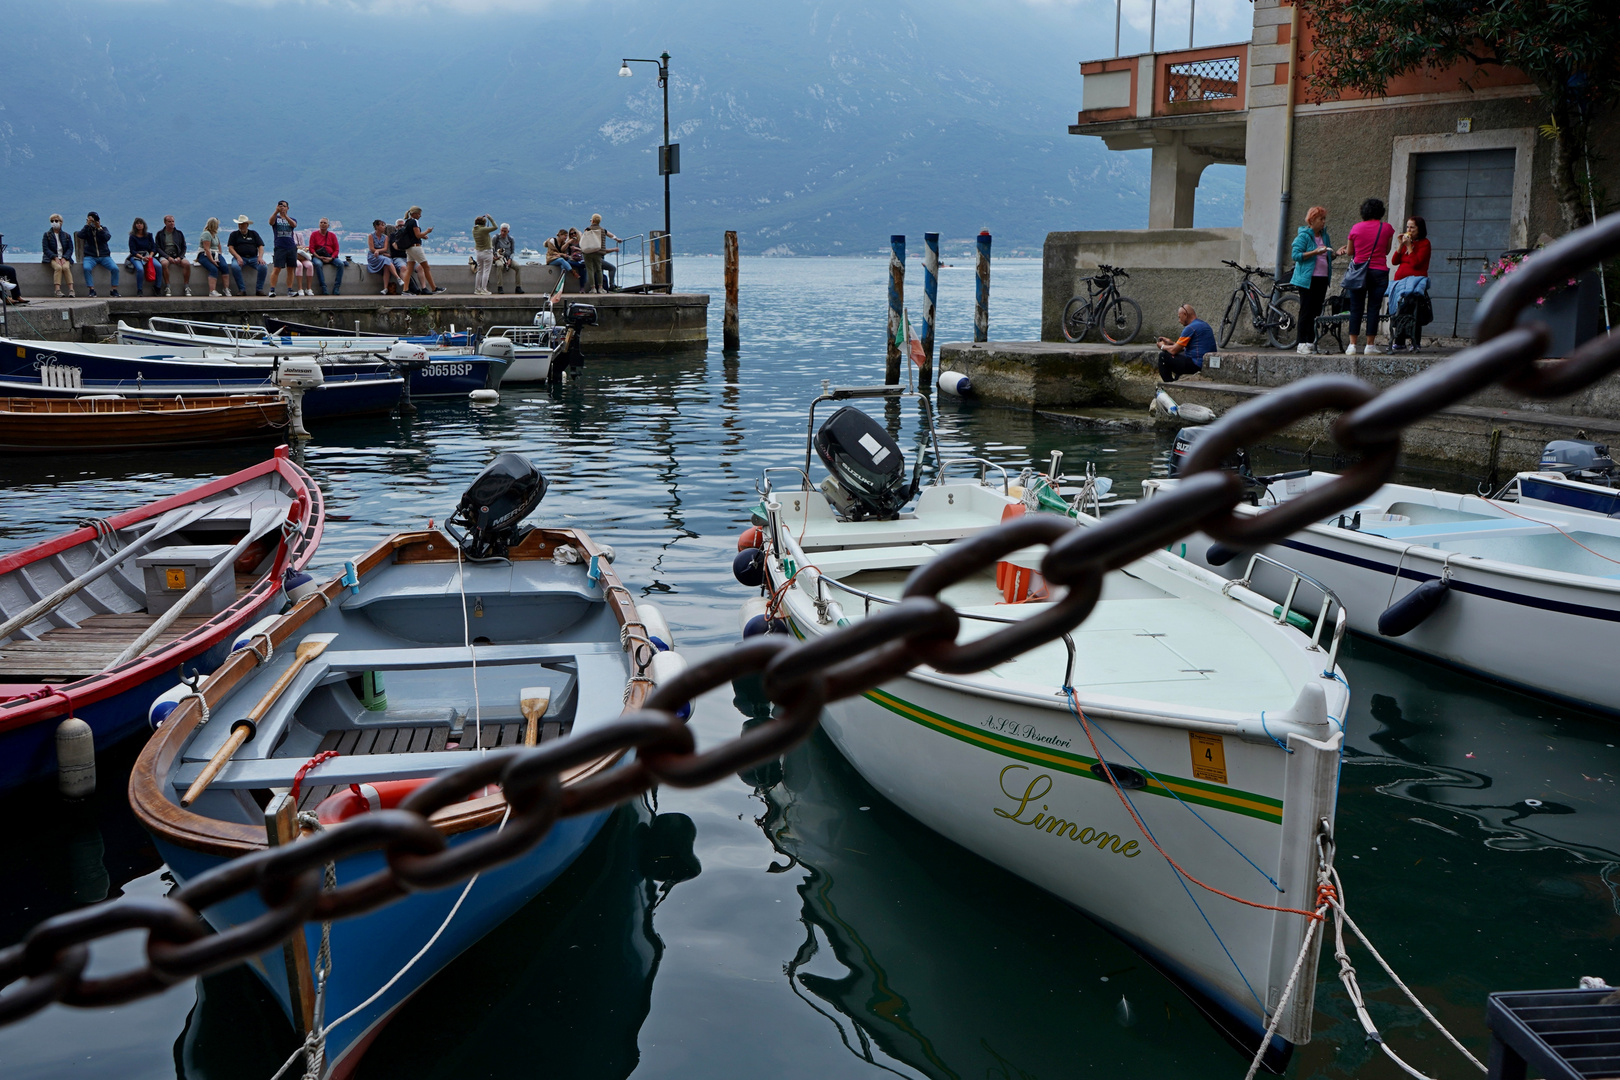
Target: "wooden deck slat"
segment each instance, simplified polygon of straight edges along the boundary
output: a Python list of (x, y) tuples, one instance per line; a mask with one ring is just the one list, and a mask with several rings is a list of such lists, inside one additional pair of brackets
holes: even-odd
[(409, 744), (405, 752), (410, 753), (421, 752), (425, 747), (432, 728), (426, 727), (419, 727), (412, 730)]
[(344, 733), (340, 729), (326, 733), (318, 747), (318, 752), (322, 752), (336, 749), (338, 743)]
[[(0, 647), (0, 680), (39, 678), (52, 682), (67, 681), (100, 673), (142, 632), (156, 621), (154, 617), (142, 612), (90, 616), (76, 628), (60, 627), (49, 631), (36, 640), (17, 640)], [(183, 615), (149, 647), (154, 649), (194, 630), (213, 617), (206, 615)]]
[(431, 728), (425, 752), (438, 752), (445, 750), (450, 730), (448, 726)]
[(393, 752), (393, 748), (399, 729), (395, 728), (379, 729), (376, 741), (371, 751), (374, 754), (387, 754)]
[(379, 729), (366, 729), (362, 734), (353, 752), (357, 755), (368, 755), (374, 752), (374, 748), (379, 733)]
[(339, 754), (346, 756), (353, 754), (356, 745), (363, 732), (356, 730), (344, 732), (338, 743), (337, 749)]
[(523, 724), (513, 723), (500, 726), (501, 740), (498, 745), (505, 747), (521, 744)]

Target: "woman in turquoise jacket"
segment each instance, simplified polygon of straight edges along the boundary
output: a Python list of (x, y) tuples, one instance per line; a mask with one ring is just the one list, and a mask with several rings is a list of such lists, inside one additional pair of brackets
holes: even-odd
[(1291, 283), (1301, 291), (1298, 353), (1314, 353), (1315, 320), (1321, 314), (1332, 270), (1333, 248), (1327, 229), (1327, 209), (1321, 206), (1313, 206), (1307, 213), (1307, 224), (1300, 228), (1292, 245), (1293, 271)]

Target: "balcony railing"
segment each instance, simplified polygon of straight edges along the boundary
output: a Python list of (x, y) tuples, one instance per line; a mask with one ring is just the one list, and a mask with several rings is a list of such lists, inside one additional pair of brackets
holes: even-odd
[(1248, 44), (1233, 44), (1083, 62), (1083, 101), (1077, 126), (1131, 119), (1178, 116), (1193, 113), (1239, 111), (1247, 108)]
[(1213, 101), (1238, 97), (1241, 89), (1240, 81), (1241, 57), (1235, 56), (1167, 64), (1163, 88), (1163, 101), (1167, 104)]

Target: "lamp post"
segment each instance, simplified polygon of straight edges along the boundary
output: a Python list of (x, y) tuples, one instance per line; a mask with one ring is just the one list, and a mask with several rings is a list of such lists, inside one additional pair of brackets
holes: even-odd
[(664, 233), (666, 281), (673, 287), (673, 267), (671, 242), (670, 185), (670, 176), (679, 172), (679, 145), (669, 143), (669, 103), (668, 99), (669, 53), (663, 52), (658, 60), (642, 58), (624, 58), (618, 73), (620, 77), (629, 77), (633, 74), (628, 65), (633, 62), (654, 63), (658, 68), (658, 84), (662, 90), (663, 100), (663, 142), (659, 152), (659, 173), (664, 177)]

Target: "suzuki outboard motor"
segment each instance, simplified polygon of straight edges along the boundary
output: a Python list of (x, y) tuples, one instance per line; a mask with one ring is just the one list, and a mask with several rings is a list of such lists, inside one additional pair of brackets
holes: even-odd
[(506, 556), (510, 548), (519, 543), (533, 527), (521, 525), (521, 521), (539, 505), (549, 485), (540, 472), (522, 455), (504, 452), (482, 471), (464, 493), (456, 510), (446, 522), (446, 529), (456, 540), (468, 558), (475, 560)]
[(814, 437), (815, 450), (831, 473), (832, 486), (823, 488), (841, 513), (851, 520), (891, 520), (897, 517), (901, 508), (915, 492), (906, 479), (903, 455), (899, 446), (877, 421), (853, 406), (845, 406), (836, 411), (823, 424)]
[(1558, 472), (1571, 479), (1602, 482), (1614, 477), (1615, 463), (1611, 457), (1608, 445), (1584, 440), (1555, 440), (1545, 445), (1537, 471)]
[[(1243, 479), (1245, 486), (1245, 498), (1255, 505), (1266, 490), (1266, 481), (1253, 475), (1249, 459), (1245, 450), (1239, 448), (1226, 456), (1220, 463), (1220, 468), (1235, 472)], [(1173, 478), (1181, 476), (1186, 461), (1198, 440), (1206, 435), (1211, 429), (1207, 427), (1184, 427), (1177, 431), (1173, 447), (1170, 453), (1168, 465), (1168, 475)]]

